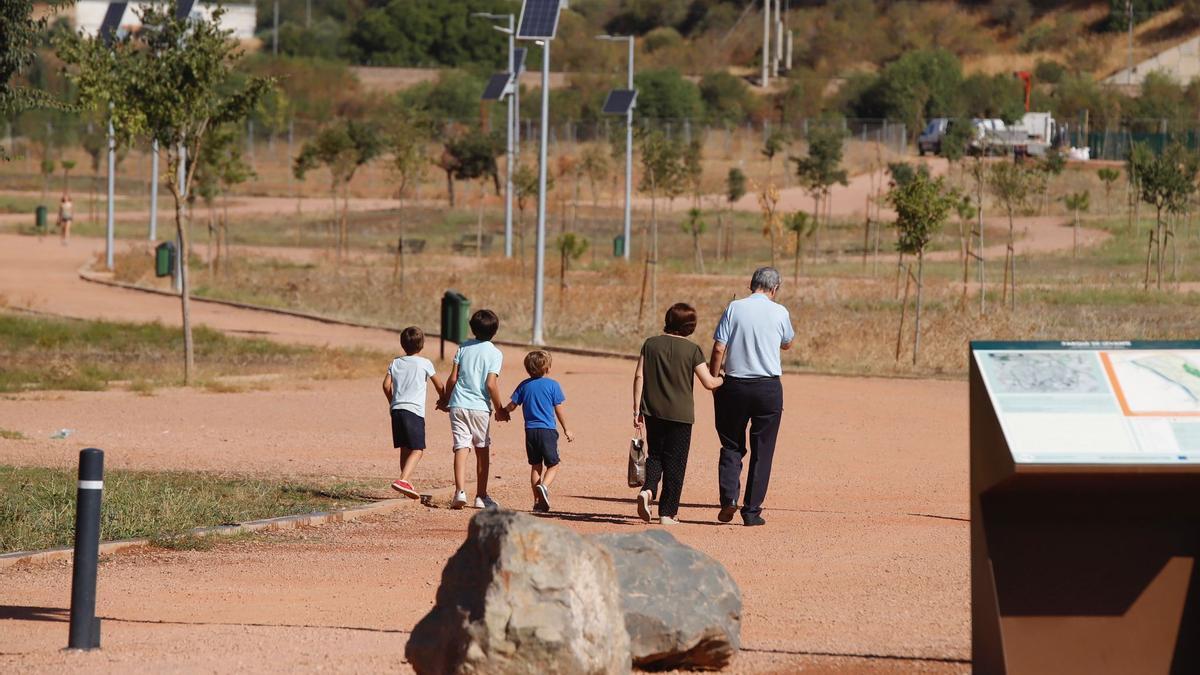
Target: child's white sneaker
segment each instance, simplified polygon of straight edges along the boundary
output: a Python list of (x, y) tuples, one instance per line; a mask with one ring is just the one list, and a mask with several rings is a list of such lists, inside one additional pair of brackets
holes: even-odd
[(459, 490), (455, 495), (451, 503), (451, 509), (458, 510), (462, 509), (467, 503), (467, 497), (465, 491)]

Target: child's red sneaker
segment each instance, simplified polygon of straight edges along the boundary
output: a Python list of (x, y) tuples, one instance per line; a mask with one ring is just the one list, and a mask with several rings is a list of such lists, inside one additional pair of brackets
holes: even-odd
[(412, 499), (420, 499), (420, 494), (415, 489), (413, 485), (408, 481), (397, 479), (390, 485), (393, 489)]

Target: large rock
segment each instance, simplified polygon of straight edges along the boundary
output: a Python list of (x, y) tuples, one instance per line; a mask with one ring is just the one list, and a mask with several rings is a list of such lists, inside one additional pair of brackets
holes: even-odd
[(434, 608), (416, 625), (406, 647), (406, 657), (418, 673), (442, 675), (448, 673), (538, 673), (591, 674), (630, 672), (630, 651), (613, 562), (607, 550), (587, 540), (565, 527), (511, 511), (483, 510), (471, 520), (467, 540), (449, 560), (444, 569)]
[(633, 665), (645, 669), (691, 668), (696, 669), (721, 669), (728, 665), (739, 649), (742, 602), (738, 586), (722, 565), (710, 557), (677, 541), (672, 535), (662, 530), (648, 530), (639, 533), (595, 535), (591, 539), (609, 549), (617, 568), (626, 627), (630, 637)]

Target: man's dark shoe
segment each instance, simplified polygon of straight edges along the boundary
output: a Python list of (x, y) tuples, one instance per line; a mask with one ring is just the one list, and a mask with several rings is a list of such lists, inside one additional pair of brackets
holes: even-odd
[(759, 515), (747, 515), (743, 518), (745, 526), (761, 526), (766, 524), (766, 521)]
[(722, 523), (727, 523), (731, 522), (738, 509), (737, 504), (729, 504), (731, 505), (722, 506), (717, 517), (718, 521)]

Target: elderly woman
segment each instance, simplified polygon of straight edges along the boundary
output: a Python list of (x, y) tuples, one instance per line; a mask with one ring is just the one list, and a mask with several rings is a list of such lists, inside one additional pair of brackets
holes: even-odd
[[(661, 525), (676, 524), (689, 451), (694, 415), (693, 382), (697, 377), (705, 388), (712, 390), (722, 385), (722, 378), (711, 376), (700, 347), (687, 338), (694, 332), (697, 321), (695, 309), (686, 303), (676, 303), (666, 313), (663, 334), (647, 339), (642, 346), (634, 378), (634, 425), (639, 431), (645, 426), (647, 447), (646, 482), (637, 498), (638, 515), (646, 522), (651, 521), (650, 502), (659, 496), (658, 512)], [(658, 494), (660, 480), (662, 484), (661, 494)]]

